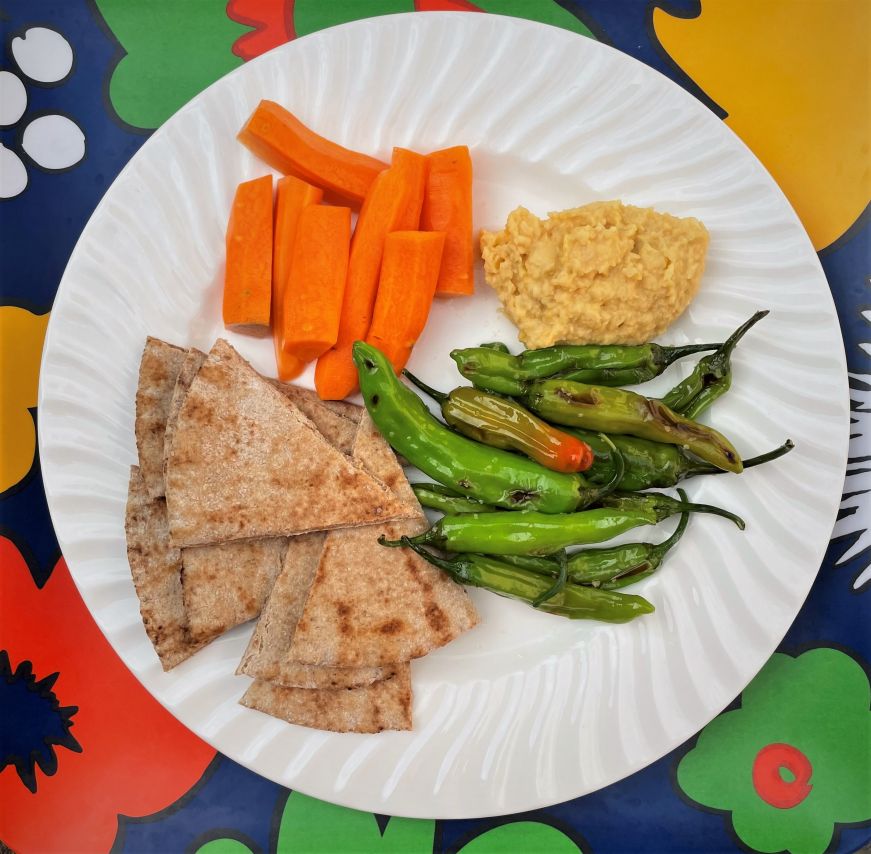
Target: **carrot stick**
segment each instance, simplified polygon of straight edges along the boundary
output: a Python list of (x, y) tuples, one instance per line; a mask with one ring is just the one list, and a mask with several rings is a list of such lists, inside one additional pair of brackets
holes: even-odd
[(274, 229), (272, 311), (272, 327), (279, 380), (286, 382), (300, 375), (306, 364), (284, 350), (283, 304), (300, 213), (305, 206), (321, 202), (323, 191), (293, 176), (286, 176), (277, 181)]
[(349, 208), (318, 205), (307, 205), (300, 213), (288, 281), (284, 296), (284, 313), (283, 322), (284, 350), (304, 362), (314, 359), (336, 343), (348, 265), (351, 212)]
[(427, 231), (441, 231), (445, 233), (445, 244), (437, 290), (437, 295), (471, 295), (474, 291), (472, 224), (472, 164), (467, 146), (458, 146), (434, 152), (428, 155), (428, 175), (420, 228)]
[(445, 237), (440, 232), (418, 232), (405, 231), (389, 234), (385, 241), (378, 291), (372, 323), (366, 341), (380, 349), (390, 360), (397, 373), (405, 366), (413, 347), (423, 330), (427, 320), (437, 284)]
[(265, 333), (269, 327), (272, 281), (272, 262), (273, 206), (272, 175), (241, 183), (237, 187), (226, 231), (226, 265), (223, 300), (223, 319), (225, 327), (245, 332)]
[(377, 292), (385, 238), (392, 231), (417, 230), (423, 200), (426, 172), (425, 157), (409, 150), (396, 148), (393, 153), (392, 165), (373, 182), (359, 215), (351, 246), (347, 283), (336, 346), (319, 357), (315, 373), (315, 385), (322, 400), (340, 400), (351, 394), (357, 387), (357, 373), (352, 358), (352, 344), (365, 337), (370, 325)]
[(387, 168), (387, 164), (368, 156), (345, 148), (316, 134), (292, 114), (274, 102), (263, 99), (238, 135), (238, 139), (255, 154), (275, 169), (293, 175), (333, 193), (356, 206), (360, 205), (377, 174)]

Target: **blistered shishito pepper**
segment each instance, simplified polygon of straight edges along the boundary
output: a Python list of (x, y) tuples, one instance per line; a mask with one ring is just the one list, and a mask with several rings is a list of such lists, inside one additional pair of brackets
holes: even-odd
[(713, 428), (700, 424), (674, 412), (658, 400), (648, 398), (628, 390), (592, 385), (561, 379), (536, 380), (529, 385), (523, 400), (528, 407), (548, 421), (565, 426), (577, 427), (609, 434), (628, 435), (679, 446), (712, 465), (724, 470), (740, 473), (743, 465), (740, 456), (729, 440)]
[(689, 418), (696, 418), (716, 400), (729, 390), (732, 378), (731, 355), (736, 345), (749, 329), (768, 314), (768, 309), (757, 312), (736, 330), (715, 352), (700, 359), (690, 375), (674, 387), (662, 398), (662, 402), (671, 409), (684, 415)]
[(421, 399), (397, 378), (388, 360), (377, 348), (359, 341), (353, 345), (353, 357), (358, 370), (361, 392), (371, 418), (389, 444), (410, 463), (434, 479), (461, 494), (498, 507), (535, 510), (545, 513), (566, 513), (592, 504), (613, 488), (612, 484), (592, 486), (581, 475), (555, 472), (519, 455), (482, 445), (452, 431), (432, 416)]
[[(619, 452), (624, 465), (624, 473), (618, 488), (624, 491), (638, 491), (653, 488), (669, 488), (687, 478), (699, 475), (723, 473), (722, 469), (700, 460), (679, 446), (660, 443), (634, 437), (611, 435), (610, 440)], [(592, 465), (585, 473), (586, 478), (594, 482), (607, 482), (613, 477), (615, 461), (611, 447), (602, 439), (601, 434), (579, 429), (565, 428), (588, 444), (593, 449), (594, 457)], [(747, 469), (781, 457), (790, 451), (795, 445), (788, 439), (784, 444), (773, 450), (743, 461), (743, 468)]]
[(551, 470), (570, 473), (586, 471), (593, 462), (593, 453), (588, 444), (573, 436), (544, 422), (513, 400), (469, 386), (459, 387), (446, 394), (433, 389), (406, 370), (404, 374), (415, 385), (439, 404), (445, 422), (461, 434), (489, 446), (519, 452)]
[(479, 512), (497, 509), (489, 505), (484, 504), (479, 501), (459, 495), (451, 489), (440, 484), (420, 482), (411, 484), (412, 489), (420, 504), (424, 507), (440, 511), (446, 514), (460, 514), (474, 512)]
[[(655, 524), (676, 513), (701, 512), (724, 516), (743, 529), (744, 523), (740, 518), (720, 508), (681, 501), (662, 494), (622, 495), (608, 506), (567, 514), (547, 514), (530, 511), (522, 513), (487, 512), (445, 516), (426, 531), (410, 539), (418, 545), (431, 545), (446, 551), (500, 555), (547, 555), (572, 546), (603, 542), (638, 526)], [(402, 545), (398, 540), (383, 543), (394, 546)]]
[(527, 571), (486, 555), (472, 554), (456, 555), (449, 558), (438, 557), (408, 538), (403, 538), (398, 544), (411, 548), (425, 559), (441, 569), (461, 584), (487, 589), (500, 595), (530, 603), (542, 611), (572, 619), (590, 619), (616, 623), (621, 623), (654, 611), (653, 605), (642, 597), (571, 584), (567, 584), (550, 596), (551, 580), (546, 576)]
[[(685, 510), (675, 531), (665, 540), (659, 543), (633, 543), (610, 547), (581, 550), (569, 556), (567, 562), (567, 578), (570, 583), (595, 585), (605, 589), (634, 583), (654, 573), (667, 554), (681, 538), (688, 524), (689, 511)], [(554, 576), (558, 571), (558, 566), (551, 558), (530, 556), (506, 556), (501, 559), (508, 563), (535, 572)], [(687, 502), (686, 493), (678, 489), (682, 502)]]
[(461, 374), (477, 387), (498, 393), (513, 396), (522, 396), (531, 381), (557, 376), (596, 385), (617, 386), (638, 384), (656, 377), (675, 361), (687, 355), (717, 349), (720, 344), (703, 344), (672, 347), (649, 343), (635, 346), (605, 345), (561, 345), (535, 350), (528, 350), (514, 356), (504, 350), (486, 346), (453, 350), (451, 354)]

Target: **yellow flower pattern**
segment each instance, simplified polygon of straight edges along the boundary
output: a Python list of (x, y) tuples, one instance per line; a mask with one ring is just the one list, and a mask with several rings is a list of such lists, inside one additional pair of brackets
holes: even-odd
[(0, 493), (5, 492), (20, 481), (32, 467), (36, 445), (36, 434), (33, 416), (30, 411), (37, 403), (38, 379), (41, 354), (49, 314), (37, 315), (17, 306), (0, 306), (0, 387), (2, 395), (2, 424), (0, 428)]

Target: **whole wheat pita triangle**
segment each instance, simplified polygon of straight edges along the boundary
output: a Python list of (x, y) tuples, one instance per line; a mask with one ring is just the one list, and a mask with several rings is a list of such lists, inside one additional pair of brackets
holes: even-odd
[(285, 536), (339, 527), (371, 524), (389, 519), (408, 518), (412, 512), (381, 484), (324, 439), (293, 403), (253, 370), (226, 341), (218, 340), (194, 379), (179, 412), (166, 469), (166, 496), (171, 536), (176, 547), (263, 537)]
[(380, 667), (416, 658), (446, 644), (477, 623), (477, 611), (463, 588), (408, 549), (388, 549), (377, 543), (382, 532), (392, 539), (421, 532), (428, 525), (394, 455), (367, 415), (363, 415), (354, 448), (354, 458), (365, 462), (366, 468), (416, 508), (414, 519), (329, 532), (326, 537), (317, 572), (288, 652), (289, 659), (304, 664), (338, 667)]

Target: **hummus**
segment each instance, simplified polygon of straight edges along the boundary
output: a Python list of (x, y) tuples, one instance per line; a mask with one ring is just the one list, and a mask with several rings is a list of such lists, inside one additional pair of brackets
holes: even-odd
[(561, 343), (634, 344), (646, 342), (663, 332), (686, 308), (697, 292), (704, 269), (709, 236), (704, 224), (693, 218), (680, 218), (614, 202), (599, 202), (552, 214), (543, 221), (521, 206), (511, 213), (503, 231), (481, 233), (480, 239), (486, 279), (497, 293), (509, 318), (518, 326), (520, 340), (530, 349)]

